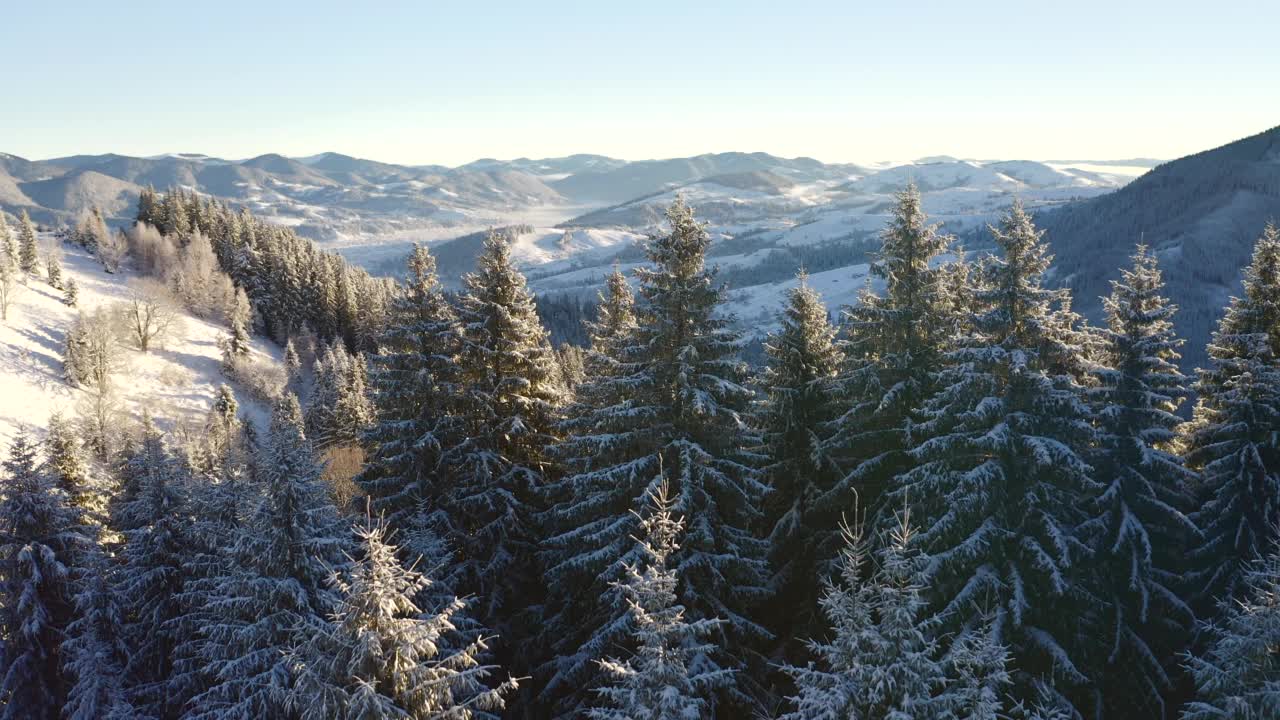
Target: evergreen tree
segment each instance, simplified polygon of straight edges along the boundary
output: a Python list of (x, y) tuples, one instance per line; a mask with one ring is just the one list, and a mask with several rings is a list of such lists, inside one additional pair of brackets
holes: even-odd
[(19, 267), (23, 272), (34, 274), (39, 270), (39, 262), (36, 231), (27, 212), (23, 210), (20, 219), (18, 238), (18, 253), (17, 257)]
[(490, 690), (483, 682), (496, 668), (481, 664), (486, 642), (480, 638), (456, 652), (441, 651), (455, 630), (453, 619), (465, 604), (456, 598), (438, 611), (424, 613), (414, 601), (432, 583), (423, 573), (400, 566), (396, 548), (385, 540), (383, 527), (356, 528), (360, 543), (359, 559), (354, 562), (349, 580), (334, 579), (340, 597), (333, 630), (313, 636), (299, 654), (302, 667), (295, 701), (303, 720), (387, 720), (472, 717), (474, 713), (503, 709), (505, 696), (518, 685), (511, 679)]
[[(597, 388), (582, 391), (598, 405), (573, 428), (563, 454), (568, 472), (544, 521), (553, 531), (544, 555), (550, 581), (561, 590), (550, 622), (558, 656), (545, 689), (570, 714), (588, 700), (580, 690), (597, 684), (592, 662), (623, 634), (623, 613), (605, 594), (633, 557), (636, 521), (631, 511), (653, 488), (662, 467), (676, 492), (676, 508), (690, 518), (690, 530), (673, 561), (681, 577), (680, 600), (693, 619), (724, 618), (713, 652), (694, 661), (698, 672), (740, 668), (759, 657), (752, 651), (770, 634), (747, 613), (765, 597), (767, 580), (766, 544), (751, 532), (760, 521), (759, 501), (765, 490), (752, 466), (758, 459), (746, 450), (759, 444), (744, 420), (752, 393), (742, 385), (746, 371), (735, 357), (739, 342), (720, 308), (724, 294), (703, 262), (710, 236), (680, 199), (667, 212), (671, 232), (651, 239), (646, 249), (652, 267), (637, 269), (641, 299), (636, 308), (636, 323), (616, 348), (616, 377), (599, 380)], [(758, 690), (741, 671), (734, 686), (723, 693), (734, 701), (717, 705), (724, 713), (746, 712)]]
[(233, 358), (248, 356), (251, 350), (251, 343), (250, 328), (252, 313), (248, 299), (243, 289), (236, 289), (235, 299), (228, 313), (228, 323), (230, 329), (226, 345), (226, 352)]
[(336, 411), (343, 397), (347, 393), (351, 359), (345, 348), (338, 340), (326, 347), (313, 366), (313, 382), (306, 409), (305, 418), (306, 432), (316, 446), (326, 447), (334, 443), (338, 423)]
[(92, 518), (102, 519), (105, 508), (105, 498), (92, 483), (82, 445), (73, 425), (56, 413), (50, 417), (45, 445), (46, 457), (45, 468), (56, 486), (72, 506), (86, 513)]
[(129, 699), (140, 712), (159, 718), (174, 718), (178, 710), (168, 691), (175, 649), (182, 640), (174, 625), (182, 610), (178, 598), (183, 586), (184, 561), (188, 550), (184, 530), (187, 525), (182, 466), (169, 450), (161, 433), (148, 421), (145, 425), (140, 445), (129, 462), (126, 485), (115, 504), (113, 525), (125, 538), (116, 579), (116, 591), (121, 599), (124, 616), (123, 632), (129, 648), (129, 656), (125, 671)]
[(613, 682), (595, 691), (610, 707), (590, 709), (588, 716), (596, 720), (689, 720), (711, 716), (713, 691), (731, 684), (733, 671), (705, 666), (698, 658), (710, 654), (708, 639), (723, 621), (716, 619), (687, 620), (677, 597), (678, 575), (673, 563), (684, 521), (672, 517), (673, 502), (666, 481), (662, 479), (648, 497), (646, 516), (637, 515), (641, 532), (637, 545), (638, 564), (625, 564), (625, 580), (618, 585), (626, 608), (634, 655), (626, 661), (604, 660), (599, 664)]
[(795, 710), (786, 720), (807, 720), (813, 718), (864, 718), (868, 720), (933, 720), (952, 716), (954, 696), (945, 693), (949, 680), (945, 664), (937, 659), (937, 618), (929, 618), (923, 591), (927, 578), (925, 568), (927, 561), (911, 549), (912, 532), (904, 514), (880, 554), (880, 565), (869, 579), (864, 580), (867, 549), (860, 530), (845, 529), (846, 543), (840, 563), (840, 582), (828, 582), (820, 605), (832, 626), (833, 636), (829, 642), (810, 641), (811, 650), (820, 660), (819, 666), (786, 668), (796, 683)]
[(296, 677), (288, 653), (311, 637), (331, 631), (327, 618), (334, 608), (334, 599), (326, 580), (332, 568), (339, 567), (345, 544), (337, 514), (320, 479), (320, 470), (302, 428), (302, 414), (295, 397), (287, 396), (276, 407), (258, 466), (260, 475), (256, 503), (235, 541), (233, 569), (210, 591), (206, 606), (217, 618), (204, 628), (205, 654), (213, 687), (192, 699), (185, 717), (215, 720), (230, 717), (296, 718), (298, 714), (289, 701)]
[(55, 248), (46, 253), (46, 271), (48, 284), (54, 289), (63, 290), (62, 270), (60, 255), (60, 251)]
[(1174, 334), (1172, 318), (1176, 310), (1160, 295), (1163, 284), (1155, 256), (1139, 245), (1131, 269), (1124, 270), (1104, 303), (1109, 328), (1100, 332), (1101, 359), (1094, 373), (1098, 381), (1088, 392), (1099, 433), (1098, 444), (1089, 457), (1102, 488), (1090, 507), (1093, 517), (1079, 529), (1092, 547), (1091, 576), (1102, 582), (1093, 591), (1105, 605), (1104, 625), (1094, 632), (1098, 655), (1091, 663), (1098, 675), (1107, 709), (1121, 717), (1164, 716), (1162, 694), (1171, 687), (1166, 666), (1185, 639), (1195, 616), (1179, 595), (1180, 570), (1189, 541), (1199, 532), (1182, 511), (1190, 507), (1190, 484), (1195, 479), (1169, 447), (1182, 420), (1174, 412), (1187, 394), (1187, 380), (1177, 368), (1179, 341)]
[(366, 357), (361, 353), (355, 353), (347, 363), (345, 376), (340, 379), (340, 390), (333, 411), (333, 424), (328, 439), (328, 444), (356, 444), (373, 423), (375, 411), (368, 390), (368, 369)]
[(63, 286), (63, 303), (67, 306), (73, 308), (78, 307), (78, 285), (73, 278), (68, 278)]
[(408, 270), (403, 287), (393, 300), (389, 327), (380, 344), (380, 352), (371, 358), (371, 388), (376, 410), (376, 421), (364, 438), (370, 450), (369, 463), (356, 481), (372, 499), (372, 509), (392, 527), (404, 533), (424, 501), (439, 503), (446, 480), (445, 454), (457, 444), (461, 419), (453, 410), (460, 393), (457, 359), (462, 339), (457, 318), (437, 279), (434, 260), (425, 247), (415, 246), (408, 262)]
[(1219, 602), (1220, 622), (1201, 622), (1199, 628), (1206, 638), (1207, 646), (1204, 651), (1188, 659), (1187, 666), (1196, 684), (1196, 699), (1188, 704), (1181, 715), (1182, 720), (1250, 720), (1280, 716), (1280, 658), (1277, 653), (1280, 642), (1280, 553), (1273, 552), (1264, 558), (1242, 568), (1237, 598), (1225, 597)]
[(54, 720), (66, 700), (70, 684), (62, 671), (61, 647), (63, 635), (73, 616), (73, 576), (78, 556), (86, 550), (87, 539), (82, 532), (78, 517), (67, 504), (64, 496), (37, 466), (36, 448), (21, 428), (12, 442), (0, 476), (0, 720)]
[(1088, 548), (1074, 536), (1087, 501), (1099, 491), (1080, 452), (1094, 438), (1075, 371), (1083, 352), (1067, 314), (1065, 292), (1041, 287), (1049, 259), (1041, 234), (1018, 202), (992, 231), (1001, 254), (982, 267), (981, 285), (974, 293), (973, 331), (959, 340), (938, 380), (939, 391), (924, 406), (924, 420), (911, 434), (925, 439), (911, 452), (917, 465), (902, 476), (890, 497), (922, 520), (919, 536), (924, 550), (933, 558), (926, 578), (931, 609), (944, 619), (943, 633), (977, 626), (978, 601), (990, 602), (997, 642), (1010, 648), (1016, 699), (1029, 699), (1040, 681), (1058, 681), (1060, 693), (1088, 685), (1081, 647), (1099, 608), (1073, 570), (1076, 560), (1088, 557)]
[(1280, 448), (1275, 440), (1280, 430), (1280, 230), (1269, 224), (1255, 247), (1252, 260), (1243, 277), (1244, 295), (1233, 299), (1209, 346), (1210, 367), (1201, 371), (1197, 388), (1200, 396), (1186, 444), (1187, 464), (1202, 473), (1202, 494), (1195, 518), (1204, 538), (1192, 557), (1199, 570), (1193, 579), (1195, 596), (1203, 606), (1221, 597), (1238, 596), (1245, 564), (1269, 551), (1280, 535)]
[(9, 227), (8, 222), (4, 214), (0, 211), (0, 265), (15, 269), (18, 265), (18, 247), (14, 237)]
[(284, 364), (287, 380), (287, 390), (295, 394), (301, 393), (302, 375), (302, 364), (292, 336), (286, 343), (284, 355)]
[(79, 578), (80, 588), (75, 597), (76, 618), (68, 627), (67, 638), (63, 646), (64, 669), (74, 679), (62, 714), (65, 720), (142, 720), (125, 693), (125, 669), (128, 658), (128, 649), (120, 631), (125, 619), (109, 580), (107, 559), (99, 553), (93, 553), (94, 561)]
[(766, 499), (764, 525), (769, 537), (772, 570), (770, 616), (779, 619), (773, 630), (779, 638), (809, 637), (817, 632), (820, 577), (826, 574), (828, 534), (815, 531), (833, 512), (816, 511), (820, 521), (813, 520), (815, 500), (829, 493), (840, 474), (819, 439), (823, 427), (840, 413), (834, 400), (835, 380), (844, 356), (828, 320), (826, 307), (802, 273), (799, 286), (790, 291), (779, 329), (765, 343), (767, 365), (760, 383), (767, 395), (759, 419), (763, 433), (765, 465), (762, 473), (771, 491)]
[(459, 551), (453, 579), (447, 581), (457, 592), (481, 597), (479, 619), (496, 630), (503, 639), (504, 657), (524, 664), (538, 654), (532, 640), (543, 635), (540, 626), (524, 611), (539, 601), (537, 589), (544, 586), (533, 552), (538, 540), (533, 522), (537, 499), (550, 468), (549, 448), (556, 440), (554, 424), (560, 399), (552, 351), (524, 278), (512, 262), (507, 237), (494, 233), (487, 238), (475, 272), (466, 277), (458, 311), (462, 337), (459, 359), (462, 394), (456, 411), (464, 421), (459, 443), (451, 449), (453, 479), (441, 506), (448, 524), (443, 530), (444, 539)]
[[(847, 472), (829, 491), (814, 499), (816, 528), (835, 528), (841, 511), (856, 504), (878, 514), (883, 507), (891, 508), (885, 519), (891, 526), (894, 504), (883, 505), (880, 500), (895, 478), (916, 465), (911, 455), (914, 427), (924, 420), (919, 411), (936, 387), (945, 356), (956, 338), (958, 313), (951, 297), (964, 272), (942, 266), (940, 261), (953, 250), (954, 237), (940, 233), (938, 224), (929, 224), (917, 187), (910, 183), (897, 197), (889, 224), (881, 233), (881, 248), (871, 268), (871, 276), (886, 282), (883, 296), (864, 289), (857, 306), (846, 310), (847, 363), (840, 375), (844, 412), (832, 425), (827, 450)], [(838, 543), (828, 534), (826, 546), (833, 549)]]

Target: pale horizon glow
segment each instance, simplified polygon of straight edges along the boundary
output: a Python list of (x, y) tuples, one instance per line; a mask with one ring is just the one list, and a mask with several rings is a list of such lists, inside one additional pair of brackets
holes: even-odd
[(1045, 10), (1025, 3), (914, 3), (909, 9), (838, 2), (633, 3), (486, 3), (482, 9), (387, 2), (356, 15), (350, 4), (315, 2), (234, 3), (199, 6), (146, 1), (119, 6), (73, 1), (9, 9), (4, 64), (0, 69), (6, 107), (0, 114), (0, 151), (32, 159), (111, 152), (139, 156), (194, 152), (235, 160), (272, 152), (295, 157), (330, 151), (392, 163), (458, 165), (480, 158), (548, 157), (588, 153), (635, 160), (737, 151), (813, 157), (828, 162), (871, 162), (939, 155), (984, 159), (1088, 160), (1169, 159), (1220, 145), (1280, 125), (1280, 56), (1273, 48), (1280, 11), (1274, 3), (1102, 3), (1089, 0)]

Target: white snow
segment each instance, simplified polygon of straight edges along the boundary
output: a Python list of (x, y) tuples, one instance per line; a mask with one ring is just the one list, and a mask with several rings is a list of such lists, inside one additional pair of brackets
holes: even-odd
[[(87, 312), (125, 299), (128, 279), (137, 277), (136, 273), (106, 274), (95, 260), (79, 248), (64, 245), (63, 278), (74, 279), (79, 288), (79, 310), (63, 305), (61, 292), (48, 286), (43, 276), (31, 277), (10, 308), (7, 322), (0, 322), (0, 448), (8, 445), (19, 425), (42, 431), (53, 411), (73, 418), (84, 391), (73, 388), (63, 379), (62, 359), (65, 334), (79, 311)], [(136, 419), (149, 412), (163, 428), (172, 428), (175, 422), (198, 421), (205, 416), (218, 385), (227, 381), (222, 374), (217, 340), (227, 332), (222, 326), (187, 315), (183, 317), (182, 328), (161, 347), (145, 354), (128, 348), (129, 369), (115, 377), (115, 386), (127, 412)], [(268, 410), (237, 388), (237, 396), (242, 408), (259, 423), (265, 421)], [(280, 350), (255, 338), (254, 351), (279, 359)]]

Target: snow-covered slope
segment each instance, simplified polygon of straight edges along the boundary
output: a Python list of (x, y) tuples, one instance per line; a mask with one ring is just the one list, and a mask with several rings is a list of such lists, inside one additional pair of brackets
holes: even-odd
[[(10, 307), (7, 321), (0, 323), (0, 447), (6, 446), (20, 425), (41, 433), (53, 411), (72, 418), (85, 392), (72, 387), (64, 380), (62, 364), (65, 335), (79, 311), (89, 312), (124, 300), (128, 291), (127, 282), (137, 276), (128, 271), (113, 275), (105, 273), (96, 261), (80, 249), (67, 246), (62, 275), (75, 281), (79, 288), (78, 310), (62, 304), (62, 293), (50, 287), (42, 277), (32, 277)], [(122, 401), (122, 410), (136, 419), (147, 411), (164, 427), (171, 428), (178, 422), (199, 422), (207, 412), (217, 386), (227, 380), (223, 377), (217, 340), (227, 332), (224, 327), (190, 316), (184, 316), (180, 327), (163, 346), (144, 353), (127, 348), (128, 369), (115, 376), (115, 388)], [(228, 382), (236, 391), (242, 409), (259, 422), (266, 418), (266, 409)], [(253, 352), (278, 358), (279, 349), (257, 340)]]

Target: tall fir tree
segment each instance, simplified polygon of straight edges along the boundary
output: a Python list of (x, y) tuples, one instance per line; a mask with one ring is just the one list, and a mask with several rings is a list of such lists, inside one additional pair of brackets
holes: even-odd
[(1039, 232), (1019, 201), (992, 231), (1001, 254), (984, 264), (970, 322), (972, 331), (958, 340), (937, 380), (938, 392), (925, 404), (923, 421), (912, 429), (912, 437), (924, 438), (911, 452), (916, 465), (899, 478), (889, 498), (920, 521), (922, 547), (932, 558), (927, 577), (930, 608), (944, 619), (944, 633), (974, 627), (983, 611), (978, 601), (990, 604), (997, 641), (1011, 650), (1015, 698), (1030, 700), (1043, 682), (1053, 682), (1063, 694), (1087, 693), (1090, 679), (1081, 654), (1089, 642), (1086, 630), (1099, 608), (1073, 570), (1090, 549), (1074, 536), (1087, 502), (1099, 490), (1081, 453), (1094, 438), (1076, 369), (1083, 352), (1068, 313), (1066, 293), (1041, 286), (1050, 259)]
[(833, 509), (815, 509), (817, 499), (828, 495), (842, 476), (821, 440), (826, 425), (840, 414), (835, 391), (844, 355), (820, 296), (809, 285), (803, 272), (781, 315), (781, 328), (765, 341), (767, 364), (759, 383), (765, 395), (758, 421), (763, 436), (764, 480), (771, 490), (765, 501), (764, 531), (769, 535), (772, 598), (766, 615), (777, 620), (770, 629), (782, 640), (814, 636), (819, 629), (820, 578), (827, 575), (829, 534), (817, 530), (834, 515)]
[(356, 481), (372, 500), (372, 509), (395, 529), (405, 533), (425, 502), (438, 510), (448, 474), (447, 453), (458, 444), (461, 418), (454, 410), (461, 393), (458, 358), (461, 347), (461, 333), (457, 317), (436, 276), (435, 261), (426, 248), (416, 245), (409, 259), (406, 277), (400, 292), (393, 299), (389, 324), (378, 353), (371, 358), (371, 388), (376, 414), (375, 422), (363, 439), (369, 450), (369, 463)]
[(39, 271), (39, 258), (36, 233), (35, 228), (26, 210), (23, 210), (19, 221), (18, 244), (18, 253), (17, 258), (19, 267), (23, 272), (33, 274)]
[(54, 720), (67, 699), (70, 683), (62, 668), (62, 638), (73, 618), (74, 576), (78, 560), (89, 550), (79, 517), (37, 463), (37, 448), (21, 428), (12, 442), (0, 473), (0, 720)]
[(73, 425), (56, 413), (50, 417), (45, 442), (46, 471), (70, 504), (91, 518), (102, 522), (105, 518), (106, 498), (100, 487), (91, 478), (83, 446)]
[(297, 718), (300, 714), (291, 701), (297, 674), (288, 653), (314, 635), (332, 631), (328, 619), (336, 604), (327, 580), (334, 568), (340, 568), (348, 543), (335, 509), (322, 483), (313, 450), (304, 433), (301, 410), (295, 397), (288, 395), (277, 404), (258, 466), (259, 475), (254, 504), (231, 550), (235, 565), (210, 591), (206, 607), (217, 616), (203, 631), (212, 687), (192, 700), (186, 717), (213, 720), (231, 717)]
[(497, 668), (481, 663), (487, 646), (482, 638), (449, 652), (449, 637), (455, 633), (454, 616), (461, 612), (465, 603), (455, 598), (440, 610), (421, 609), (414, 600), (428, 588), (432, 580), (416, 570), (401, 567), (397, 549), (386, 540), (384, 527), (358, 528), (359, 553), (347, 580), (335, 576), (334, 583), (341, 598), (334, 615), (335, 628), (311, 637), (296, 656), (301, 666), (295, 703), (303, 720), (396, 720), (444, 718), (466, 719), (504, 708), (506, 696), (519, 685), (512, 679), (491, 688), (484, 683)]
[[(631, 557), (637, 524), (631, 512), (653, 488), (662, 467), (673, 484), (677, 509), (691, 520), (689, 530), (673, 561), (682, 581), (679, 596), (691, 619), (724, 618), (712, 651), (694, 658), (696, 672), (741, 668), (760, 659), (756, 651), (771, 635), (749, 614), (767, 595), (766, 543), (752, 533), (760, 521), (759, 503), (766, 490), (753, 466), (759, 458), (747, 450), (760, 444), (745, 420), (752, 394), (744, 385), (745, 369), (736, 357), (739, 341), (722, 309), (723, 291), (704, 262), (710, 236), (681, 198), (666, 212), (671, 232), (651, 239), (646, 250), (651, 265), (636, 271), (641, 286), (635, 328), (617, 350), (617, 376), (595, 390), (603, 398), (567, 441), (562, 498), (549, 512), (545, 521), (552, 530), (545, 555), (549, 576), (568, 600), (553, 609), (551, 637), (556, 638), (556, 661), (545, 689), (569, 713), (588, 700), (580, 690), (597, 684), (591, 662), (622, 633), (622, 612), (605, 595)], [(747, 711), (761, 690), (741, 671), (735, 684), (722, 692), (716, 711), (728, 714)]]
[(655, 720), (686, 720), (710, 717), (715, 691), (732, 683), (732, 670), (705, 667), (696, 660), (710, 653), (709, 640), (723, 621), (716, 619), (687, 620), (677, 595), (678, 575), (672, 563), (684, 522), (672, 516), (673, 503), (666, 480), (661, 480), (648, 496), (644, 515), (637, 513), (640, 533), (637, 545), (638, 563), (624, 565), (625, 579), (618, 584), (627, 614), (629, 632), (636, 652), (627, 660), (600, 660), (601, 667), (612, 682), (596, 690), (606, 707), (591, 708), (586, 715), (594, 720), (632, 720), (640, 717)]
[(1092, 547), (1091, 577), (1100, 583), (1093, 591), (1104, 605), (1103, 625), (1094, 632), (1096, 655), (1090, 662), (1099, 680), (1108, 717), (1164, 717), (1164, 693), (1171, 689), (1170, 670), (1194, 620), (1194, 614), (1182, 598), (1181, 575), (1186, 551), (1198, 531), (1187, 515), (1194, 476), (1170, 448), (1182, 419), (1174, 413), (1187, 394), (1188, 379), (1177, 368), (1179, 339), (1175, 336), (1172, 319), (1177, 309), (1161, 296), (1163, 284), (1156, 257), (1140, 244), (1130, 269), (1124, 270), (1104, 303), (1108, 328), (1099, 332), (1100, 356), (1088, 394), (1098, 432), (1098, 444), (1088, 456), (1101, 489), (1090, 505), (1091, 517), (1079, 530)]
[[(825, 511), (815, 520), (818, 528), (836, 528), (842, 510), (855, 505), (868, 509), (873, 517), (886, 509), (885, 521), (891, 526), (895, 503), (881, 504), (882, 494), (892, 487), (894, 478), (912, 468), (916, 462), (911, 456), (914, 426), (924, 420), (919, 411), (935, 389), (945, 357), (957, 335), (957, 308), (951, 297), (964, 274), (941, 263), (954, 250), (954, 239), (928, 222), (918, 188), (910, 183), (897, 197), (888, 226), (881, 233), (881, 247), (871, 267), (871, 275), (886, 284), (882, 296), (864, 289), (858, 304), (846, 311), (847, 359), (839, 378), (844, 413), (831, 425), (827, 451), (847, 471), (833, 488), (815, 500), (816, 507)], [(827, 548), (839, 545), (835, 537), (828, 536)]]
[(176, 717), (179, 710), (169, 692), (175, 649), (183, 640), (174, 623), (183, 612), (179, 599), (183, 586), (184, 565), (188, 551), (185, 530), (188, 524), (185, 469), (152, 422), (146, 421), (139, 445), (130, 459), (124, 491), (115, 498), (114, 529), (125, 537), (115, 578), (115, 592), (121, 597), (124, 622), (122, 630), (129, 649), (125, 675), (128, 700), (142, 713), (163, 720)]
[(9, 226), (7, 218), (4, 213), (0, 213), (0, 264), (11, 269), (16, 269), (18, 265), (18, 247), (14, 236)]
[(76, 617), (68, 627), (63, 649), (64, 667), (72, 682), (63, 714), (64, 720), (141, 720), (145, 716), (140, 715), (127, 696), (125, 671), (130, 651), (121, 632), (125, 618), (111, 580), (109, 559), (102, 552), (94, 551), (91, 561), (77, 577), (78, 588), (75, 598)]
[(1204, 537), (1192, 556), (1197, 569), (1192, 593), (1202, 608), (1239, 593), (1246, 564), (1267, 553), (1280, 537), (1280, 446), (1276, 439), (1280, 431), (1280, 230), (1269, 224), (1256, 244), (1250, 266), (1244, 272), (1242, 297), (1233, 298), (1209, 345), (1209, 367), (1201, 371), (1197, 387), (1199, 399), (1185, 442), (1187, 464), (1202, 473), (1202, 487), (1195, 517)]
[(512, 260), (507, 236), (491, 232), (477, 263), (477, 272), (466, 276), (458, 310), (462, 339), (458, 361), (461, 374), (456, 409), (463, 421), (462, 433), (452, 449), (451, 478), (441, 508), (448, 524), (441, 529), (445, 540), (459, 552), (449, 584), (459, 593), (479, 596), (478, 617), (502, 637), (498, 658), (520, 675), (540, 652), (533, 642), (543, 634), (539, 622), (526, 611), (541, 602), (538, 589), (544, 587), (535, 552), (539, 537), (534, 518), (542, 486), (553, 473), (548, 450), (557, 441), (555, 426), (561, 395), (548, 336), (537, 315), (533, 296)]

